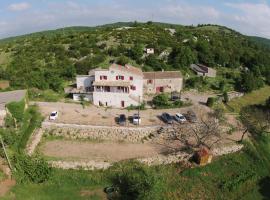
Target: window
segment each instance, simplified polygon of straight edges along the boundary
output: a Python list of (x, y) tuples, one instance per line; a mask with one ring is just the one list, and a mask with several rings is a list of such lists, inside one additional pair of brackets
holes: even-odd
[(133, 81), (133, 76), (130, 76), (129, 80), (130, 78), (130, 81)]
[(116, 75), (116, 80), (124, 80), (124, 76), (118, 75), (117, 77)]
[(107, 80), (107, 76), (100, 76), (100, 80)]
[(147, 84), (152, 84), (153, 82), (153, 80), (147, 80)]
[(132, 89), (130, 90), (136, 90), (136, 86), (131, 85), (133, 86), (129, 87)]

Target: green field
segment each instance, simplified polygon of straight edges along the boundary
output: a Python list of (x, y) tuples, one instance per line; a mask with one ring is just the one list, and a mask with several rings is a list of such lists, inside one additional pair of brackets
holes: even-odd
[(228, 103), (229, 107), (235, 112), (239, 112), (243, 107), (251, 105), (260, 104), (265, 102), (268, 97), (269, 99), (270, 93), (270, 86), (266, 86), (266, 87), (260, 89), (252, 92), (240, 98), (238, 98), (234, 99)]
[[(154, 195), (150, 190), (147, 198), (140, 199), (158, 199), (162, 200), (195, 199), (248, 199), (252, 200), (269, 199), (270, 195), (267, 189), (270, 185), (269, 176), (270, 157), (268, 153), (270, 150), (270, 138), (268, 134), (261, 139), (253, 143), (247, 143), (244, 152), (233, 154), (221, 157), (217, 159), (211, 164), (204, 167), (198, 167), (191, 169), (183, 170), (180, 164), (155, 167), (150, 167), (141, 166), (146, 169), (144, 176), (138, 174), (143, 181), (150, 174), (156, 177), (157, 183)], [(47, 182), (40, 184), (25, 183), (16, 185), (8, 195), (2, 199), (7, 200), (14, 199), (14, 195), (19, 200), (33, 199), (38, 200), (65, 199), (67, 200), (78, 199), (85, 199), (100, 200), (105, 199), (106, 195), (102, 192), (105, 187), (112, 185), (111, 177), (115, 172), (125, 168), (132, 168), (134, 163), (125, 162), (105, 171), (91, 171), (53, 170), (52, 176)]]

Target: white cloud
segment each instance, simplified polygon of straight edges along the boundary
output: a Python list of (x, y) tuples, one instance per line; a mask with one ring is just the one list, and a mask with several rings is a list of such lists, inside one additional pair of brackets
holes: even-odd
[(237, 11), (233, 14), (227, 17), (228, 22), (226, 23), (231, 24), (232, 24), (243, 32), (247, 34), (258, 35), (264, 36), (269, 38), (270, 36), (270, 6), (266, 3), (227, 3), (226, 5), (236, 10)]
[(31, 6), (30, 4), (26, 2), (21, 2), (23, 3), (18, 3), (10, 4), (8, 7), (9, 10), (12, 11), (21, 11), (29, 9)]
[[(115, 0), (110, 4), (105, 1), (101, 1), (94, 5), (89, 3), (80, 3), (77, 1), (70, 0), (66, 1), (55, 1), (42, 8), (36, 9), (30, 9), (26, 12), (20, 13), (11, 20), (6, 19), (4, 23), (0, 24), (0, 37), (4, 37), (8, 35), (14, 35), (68, 26), (79, 26), (81, 25), (90, 26), (121, 21), (149, 21), (149, 20), (189, 25), (203, 23), (213, 23), (228, 26), (246, 34), (266, 36), (270, 38), (270, 6), (266, 3), (230, 3), (224, 4), (231, 10), (218, 8), (210, 5), (195, 4), (189, 3), (185, 0), (174, 0), (158, 1), (150, 6), (132, 6), (125, 0)], [(10, 10), (19, 11), (27, 9), (32, 5), (26, 3), (21, 3), (17, 4), (11, 4), (9, 7)]]

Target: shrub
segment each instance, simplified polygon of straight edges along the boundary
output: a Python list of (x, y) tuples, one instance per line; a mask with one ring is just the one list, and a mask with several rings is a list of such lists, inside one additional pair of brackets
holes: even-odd
[(269, 109), (270, 111), (270, 96), (266, 101), (265, 105), (267, 109)]
[(157, 107), (166, 106), (170, 105), (169, 100), (169, 99), (168, 95), (164, 94), (160, 94), (156, 96), (153, 98), (153, 102), (152, 100), (154, 106)]
[(226, 92), (224, 92), (223, 95), (223, 101), (224, 103), (228, 103), (229, 101), (228, 93)]
[(129, 60), (126, 56), (122, 56), (118, 58), (116, 62), (118, 64), (123, 66), (127, 64), (128, 64)]
[(24, 154), (18, 154), (13, 157), (13, 161), (15, 170), (15, 174), (17, 182), (21, 182), (22, 183), (27, 182), (38, 183), (42, 183), (49, 179), (52, 170), (44, 159), (39, 157), (31, 157)]
[(161, 195), (162, 189), (160, 187), (160, 181), (158, 177), (157, 178), (157, 173), (149, 168), (137, 163), (129, 163), (131, 164), (121, 166), (117, 168), (117, 172), (112, 175), (111, 180), (114, 186), (118, 191), (120, 196), (119, 197), (120, 200), (124, 200), (128, 199), (131, 200), (135, 200), (156, 199), (154, 200), (162, 199)]
[(209, 97), (207, 100), (206, 106), (207, 105), (209, 107), (213, 107), (215, 103), (216, 99), (213, 97)]
[(12, 102), (8, 104), (7, 103), (7, 107), (9, 111), (12, 115), (18, 122), (22, 122), (24, 114), (25, 105), (25, 101), (23, 100), (19, 102)]

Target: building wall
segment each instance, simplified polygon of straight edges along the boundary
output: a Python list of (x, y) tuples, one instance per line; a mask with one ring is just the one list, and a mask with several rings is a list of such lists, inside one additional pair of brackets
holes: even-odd
[(85, 75), (87, 76), (78, 76), (76, 77), (77, 89), (81, 88), (85, 88), (93, 86), (92, 85), (91, 83), (94, 81), (95, 77), (93, 76), (89, 76)]
[(216, 70), (212, 69), (213, 68), (208, 68), (208, 74), (207, 72), (206, 76), (211, 77), (216, 77)]
[[(94, 92), (93, 95), (93, 104), (99, 106), (99, 102), (100, 102), (104, 105), (103, 106), (120, 108), (122, 107), (121, 102), (124, 101), (125, 105), (125, 107), (127, 107), (131, 105), (137, 106), (139, 103), (129, 97), (129, 94), (125, 93), (119, 93), (101, 92)], [(107, 102), (107, 106), (106, 104)]]
[[(143, 76), (138, 75), (123, 71), (115, 69), (110, 69), (107, 71), (96, 71), (95, 74), (96, 81), (100, 81), (100, 76), (107, 76), (107, 80), (102, 80), (104, 81), (126, 81), (130, 82), (130, 85), (136, 87), (136, 90), (132, 90), (130, 86), (129, 90), (129, 94), (112, 92), (114, 91), (112, 88), (111, 92), (94, 92), (93, 98), (94, 100), (94, 105), (95, 105), (99, 106), (99, 102), (100, 102), (105, 106), (107, 101), (107, 106), (117, 107), (121, 107), (121, 101), (125, 101), (125, 107), (132, 105), (138, 105), (139, 103), (129, 96), (133, 96), (137, 99), (142, 99), (143, 97)], [(124, 76), (124, 80), (117, 80), (115, 76)], [(133, 77), (133, 80), (130, 80), (130, 77)]]
[(84, 95), (84, 99), (85, 101), (89, 101), (92, 102), (93, 100), (93, 94), (73, 94), (73, 100), (76, 101), (80, 101), (80, 96), (83, 95)]
[(157, 87), (162, 87), (164, 88), (164, 92), (168, 93), (173, 92), (179, 92), (182, 90), (183, 86), (183, 78), (178, 78), (176, 79), (153, 79), (151, 84), (148, 83), (148, 79), (145, 79), (144, 82), (144, 92), (147, 94), (156, 94), (157, 92)]

